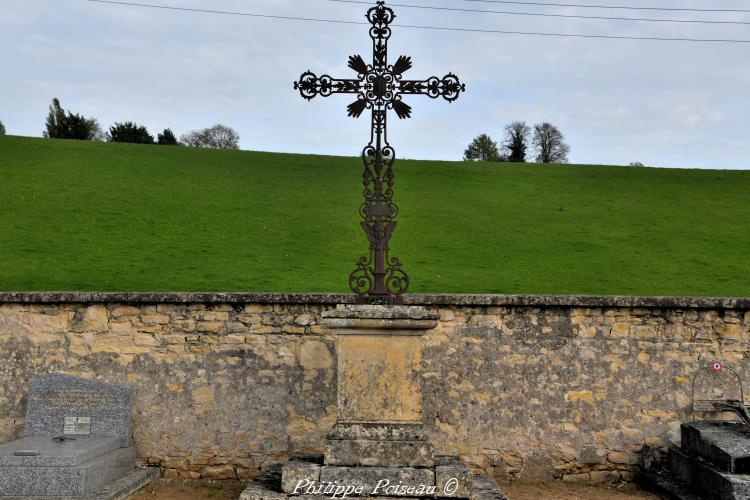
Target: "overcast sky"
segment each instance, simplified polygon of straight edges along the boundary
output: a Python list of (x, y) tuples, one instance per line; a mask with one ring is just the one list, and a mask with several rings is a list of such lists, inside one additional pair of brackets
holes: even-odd
[[(95, 117), (105, 128), (117, 121), (131, 120), (146, 125), (153, 134), (169, 126), (177, 135), (220, 122), (232, 127), (240, 133), (242, 149), (356, 156), (369, 139), (368, 118), (351, 119), (345, 113), (352, 96), (335, 96), (304, 101), (291, 85), (305, 69), (344, 78), (354, 75), (346, 66), (348, 55), (359, 53), (369, 60), (372, 49), (367, 26), (266, 19), (228, 15), (172, 11), (71, 0), (0, 0), (0, 118), (10, 135), (41, 136), (50, 100), (59, 96), (65, 109)], [(484, 132), (499, 140), (509, 121), (551, 122), (560, 128), (570, 145), (572, 163), (628, 164), (635, 161), (662, 167), (750, 168), (750, 43), (723, 44), (564, 38), (395, 28), (389, 46), (392, 62), (400, 53), (412, 56), (414, 67), (406, 76), (416, 78), (455, 72), (468, 88), (454, 104), (413, 95), (405, 99), (413, 108), (413, 119), (400, 121), (392, 114), (388, 134), (399, 158), (459, 160), (470, 139)], [(399, 24), (542, 32), (750, 40), (750, 25), (710, 25), (570, 19), (438, 11), (394, 6)], [(319, 0), (137, 0), (141, 3), (253, 13), (361, 21), (368, 6)], [(750, 14), (636, 11), (512, 5), (462, 0), (399, 0), (403, 4), (558, 14), (743, 21), (750, 23)], [(589, 0), (589, 4), (691, 8), (750, 9), (749, 0)]]

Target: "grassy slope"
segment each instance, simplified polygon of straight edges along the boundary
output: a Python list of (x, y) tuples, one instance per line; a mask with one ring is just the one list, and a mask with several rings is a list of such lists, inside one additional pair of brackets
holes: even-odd
[[(0, 196), (4, 214), (0, 219), (0, 290), (124, 290), (347, 291), (347, 276), (367, 242), (358, 225), (360, 166), (357, 158), (327, 157), (250, 152), (226, 152), (164, 147), (0, 137)], [(750, 295), (749, 172), (650, 169), (589, 166), (551, 166), (412, 161), (396, 163), (396, 197), (402, 213), (391, 245), (410, 273), (413, 292), (574, 293), (661, 295)]]

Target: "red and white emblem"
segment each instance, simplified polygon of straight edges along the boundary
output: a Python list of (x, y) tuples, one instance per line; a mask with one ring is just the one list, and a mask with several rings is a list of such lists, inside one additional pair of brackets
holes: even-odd
[(721, 362), (717, 361), (714, 361), (711, 366), (711, 367), (714, 371), (719, 372), (721, 371), (723, 367)]

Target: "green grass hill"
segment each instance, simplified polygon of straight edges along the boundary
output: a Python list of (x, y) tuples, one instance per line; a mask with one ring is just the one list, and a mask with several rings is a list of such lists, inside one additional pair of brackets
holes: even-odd
[[(359, 158), (212, 150), (10, 137), (0, 137), (0, 290), (203, 291), (347, 291), (347, 276), (368, 246), (357, 217), (361, 196), (361, 170)], [(750, 296), (750, 171), (713, 171), (594, 166), (553, 166), (420, 161), (396, 161), (396, 201), (401, 210), (391, 247), (412, 278), (411, 292), (609, 294)]]

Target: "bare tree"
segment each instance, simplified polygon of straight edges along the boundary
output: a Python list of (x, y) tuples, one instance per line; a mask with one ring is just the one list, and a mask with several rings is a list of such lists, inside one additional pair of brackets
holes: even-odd
[(508, 150), (507, 162), (517, 162), (522, 163), (526, 161), (526, 153), (528, 146), (530, 132), (530, 128), (525, 122), (515, 121), (505, 127), (505, 140), (503, 147)]
[(547, 122), (534, 125), (534, 131), (533, 144), (537, 154), (536, 159), (538, 163), (568, 163), (569, 146), (565, 143), (563, 134), (553, 125)]
[(192, 132), (182, 135), (180, 139), (181, 143), (189, 147), (223, 149), (239, 149), (239, 135), (231, 128), (221, 124), (217, 124), (212, 127)]

